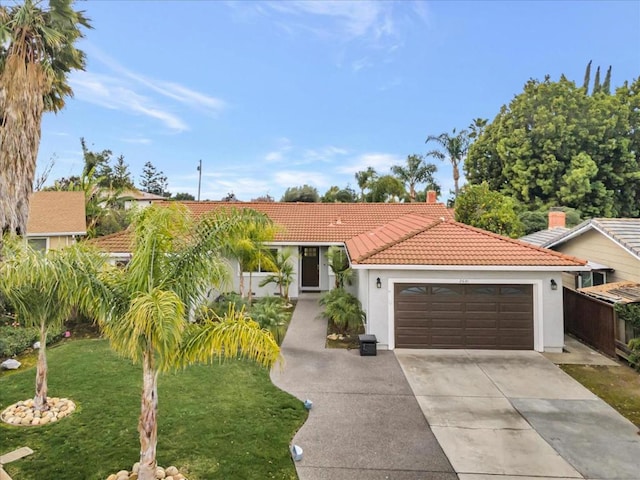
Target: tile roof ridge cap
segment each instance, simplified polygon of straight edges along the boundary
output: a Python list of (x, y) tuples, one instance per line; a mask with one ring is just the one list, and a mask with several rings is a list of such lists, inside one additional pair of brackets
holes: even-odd
[(540, 247), (518, 239), (514, 239), (504, 236), (459, 222), (450, 220), (446, 223), (451, 223), (456, 225), (481, 234), (517, 245), (525, 247), (531, 250), (537, 251), (581, 264), (582, 265), (586, 265), (588, 261), (558, 252), (542, 247)]
[(400, 219), (409, 215), (413, 215), (429, 221), (426, 225), (417, 228), (398, 238), (372, 250), (369, 252), (354, 259), (355, 262), (358, 263), (371, 257), (387, 249), (392, 247), (428, 230), (441, 223), (446, 222), (445, 218), (434, 219), (416, 214), (406, 214), (391, 222), (386, 223), (379, 227), (359, 235), (353, 238), (359, 237), (373, 231), (377, 231), (386, 226), (396, 222)]

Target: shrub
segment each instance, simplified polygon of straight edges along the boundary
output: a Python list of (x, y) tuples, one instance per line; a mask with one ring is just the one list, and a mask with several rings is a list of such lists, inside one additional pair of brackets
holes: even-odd
[(345, 332), (357, 330), (366, 319), (366, 315), (362, 308), (360, 301), (353, 295), (340, 288), (336, 288), (324, 294), (320, 299), (320, 303), (324, 308), (323, 315), (332, 321), (339, 331)]
[[(0, 358), (12, 357), (19, 354), (32, 347), (33, 343), (37, 341), (39, 337), (39, 333), (37, 328), (27, 328), (19, 326), (8, 325), (6, 326), (0, 326)], [(62, 330), (56, 329), (49, 329), (47, 336), (47, 346), (59, 340), (63, 336), (64, 328)]]
[(629, 361), (631, 365), (635, 366), (636, 369), (640, 371), (640, 338), (634, 338), (629, 341), (628, 346), (631, 352), (629, 356)]
[(283, 331), (289, 319), (290, 314), (286, 311), (284, 299), (277, 297), (267, 297), (252, 305), (249, 316), (260, 325), (261, 328), (269, 330), (274, 336), (279, 345)]

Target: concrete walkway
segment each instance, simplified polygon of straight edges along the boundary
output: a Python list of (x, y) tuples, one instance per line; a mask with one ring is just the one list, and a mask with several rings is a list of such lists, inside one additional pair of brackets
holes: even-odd
[(613, 409), (537, 352), (461, 350), (395, 350), (396, 355), (410, 383), (427, 420), (461, 480), (511, 480), (577, 478), (608, 480), (640, 480), (640, 438), (637, 434), (637, 428)]
[(302, 400), (309, 399), (314, 403), (308, 419), (292, 441), (304, 449), (304, 458), (296, 466), (300, 480), (386, 480), (457, 480), (457, 476), (433, 434), (403, 373), (393, 352), (381, 351), (374, 357), (360, 357), (358, 350), (325, 349), (326, 321), (319, 318), (318, 295), (305, 294), (300, 296), (282, 348), (284, 364), (276, 366), (271, 373), (272, 383)]

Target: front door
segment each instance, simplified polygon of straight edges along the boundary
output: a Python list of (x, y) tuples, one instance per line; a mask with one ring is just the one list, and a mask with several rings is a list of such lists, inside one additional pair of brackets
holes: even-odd
[(301, 247), (302, 265), (302, 277), (301, 288), (319, 288), (319, 247)]

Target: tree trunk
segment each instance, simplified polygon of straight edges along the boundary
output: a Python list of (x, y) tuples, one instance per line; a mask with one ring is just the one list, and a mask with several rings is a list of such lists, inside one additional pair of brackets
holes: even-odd
[(26, 233), (29, 204), (29, 196), (32, 191), (41, 133), (41, 121), (44, 108), (43, 95), (46, 83), (42, 68), (39, 64), (25, 64), (24, 60), (17, 55), (11, 55), (6, 59), (4, 71), (0, 75), (0, 232), (18, 234)]
[(248, 299), (248, 303), (250, 307), (252, 304), (252, 272), (249, 272), (249, 282)]
[(452, 161), (453, 171), (454, 187), (455, 197), (457, 198), (459, 191), (459, 171), (457, 162), (454, 161), (453, 163)]
[(36, 384), (34, 402), (34, 408), (38, 411), (45, 411), (49, 409), (47, 401), (47, 371), (48, 369), (46, 355), (46, 337), (47, 329), (43, 320), (40, 327), (40, 346), (38, 356), (36, 378)]
[(141, 403), (141, 413), (138, 428), (140, 440), (140, 465), (138, 475), (138, 480), (155, 480), (155, 474), (157, 466), (156, 458), (157, 436), (157, 412), (158, 406), (157, 383), (158, 373), (154, 365), (154, 357), (152, 349), (148, 349), (144, 354), (143, 363), (143, 389)]
[(240, 269), (239, 284), (239, 288), (240, 292), (239, 292), (241, 297), (244, 298), (245, 294), (244, 287), (244, 269), (242, 268), (242, 264), (240, 264)]

